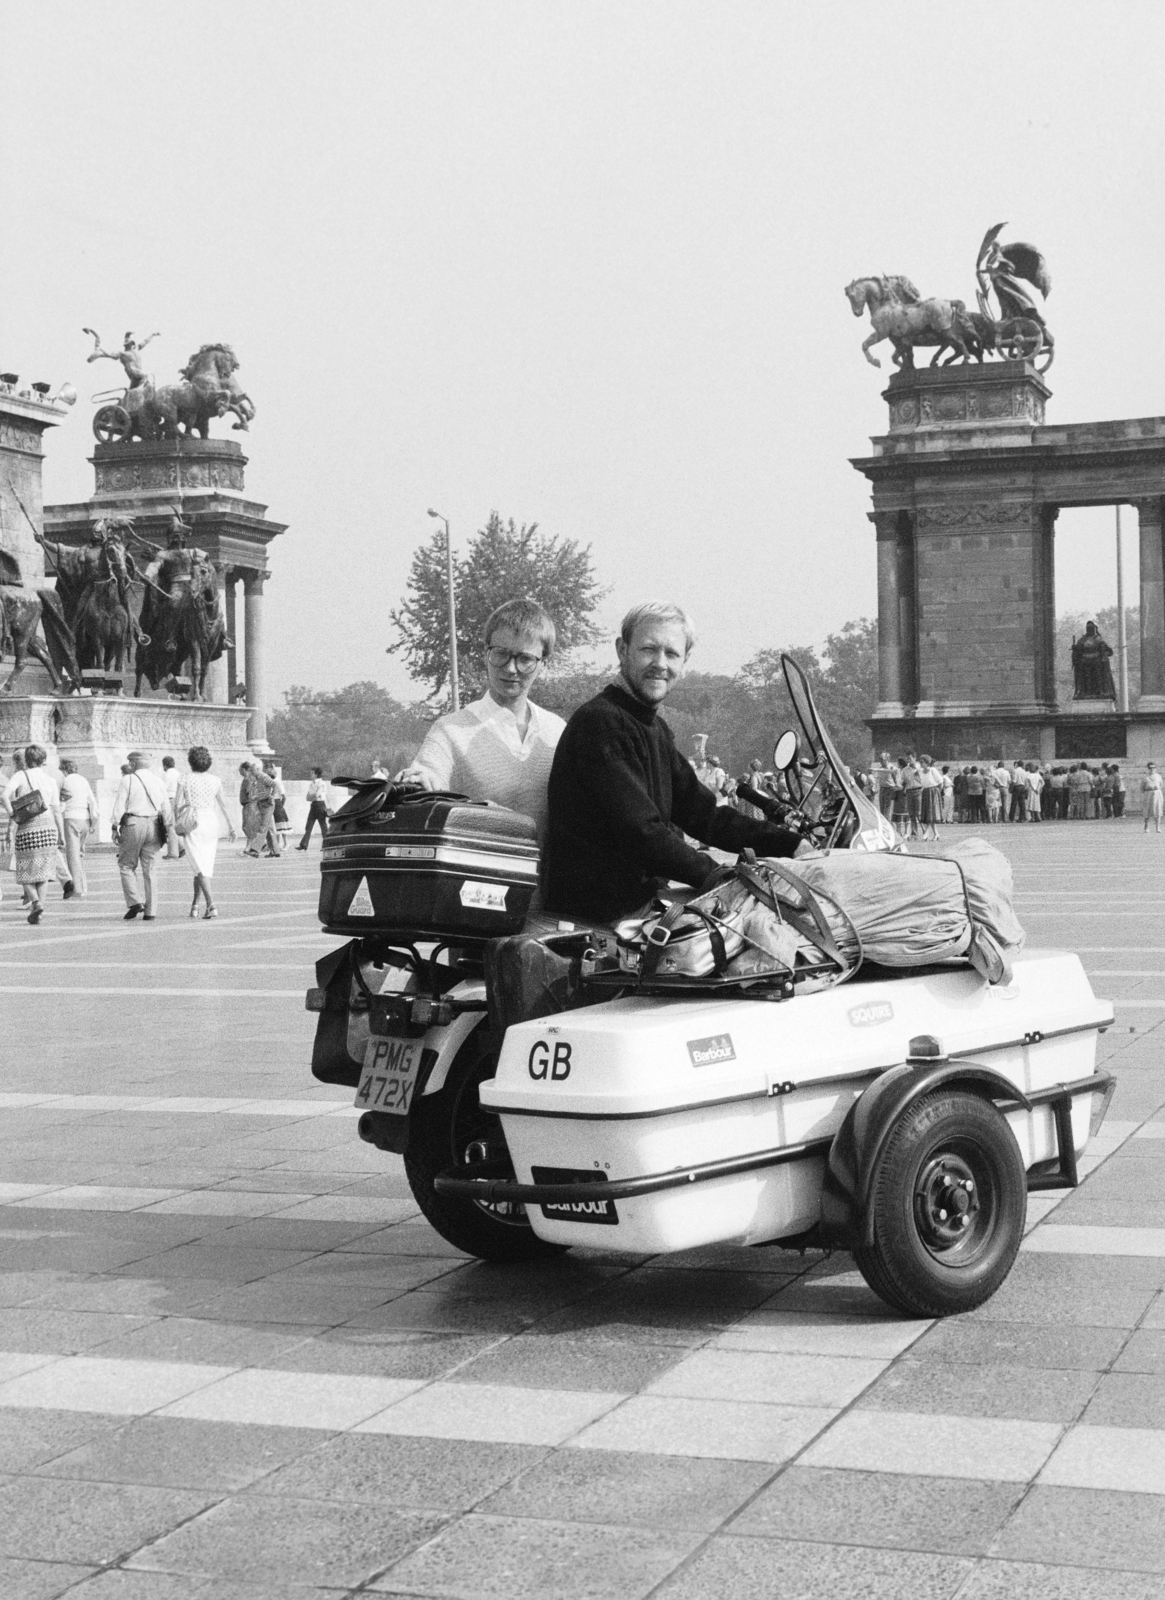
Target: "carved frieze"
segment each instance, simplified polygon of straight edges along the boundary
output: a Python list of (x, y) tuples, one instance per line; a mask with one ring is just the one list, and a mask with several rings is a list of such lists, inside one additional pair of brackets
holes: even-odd
[(920, 417), (918, 398), (912, 394), (901, 398), (893, 399), (890, 403), (890, 418), (892, 427), (908, 427), (917, 425)]
[(974, 527), (993, 527), (1030, 520), (1034, 508), (1030, 502), (977, 502), (964, 505), (940, 506), (921, 508), (917, 514), (920, 527), (930, 526), (948, 528), (961, 526)]
[(126, 493), (155, 490), (215, 488), (241, 492), (244, 486), (243, 464), (238, 460), (190, 460), (177, 456), (168, 460), (148, 460), (125, 462), (96, 461), (95, 466), (97, 493)]
[(0, 447), (39, 456), (43, 454), (41, 443), (42, 429), (24, 425), (9, 417), (4, 417), (0, 422)]
[(891, 430), (910, 428), (915, 426), (1022, 420), (1042, 425), (1044, 419), (1044, 398), (1034, 387), (1023, 381), (1011, 383), (968, 383), (965, 378), (957, 379), (954, 372), (965, 373), (968, 369), (957, 367), (952, 374), (950, 388), (934, 383), (915, 392), (891, 396), (889, 403)]
[(133, 700), (125, 697), (70, 697), (56, 701), (56, 743), (65, 744), (139, 745), (147, 749), (158, 745), (187, 746), (201, 743), (213, 747), (246, 747), (246, 717), (234, 709), (171, 701)]

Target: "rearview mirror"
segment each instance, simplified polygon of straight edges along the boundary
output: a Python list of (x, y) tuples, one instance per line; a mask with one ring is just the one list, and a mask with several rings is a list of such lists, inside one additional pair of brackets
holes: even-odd
[(774, 750), (773, 760), (775, 771), (787, 771), (797, 759), (798, 747), (798, 738), (795, 731), (788, 729), (777, 740)]

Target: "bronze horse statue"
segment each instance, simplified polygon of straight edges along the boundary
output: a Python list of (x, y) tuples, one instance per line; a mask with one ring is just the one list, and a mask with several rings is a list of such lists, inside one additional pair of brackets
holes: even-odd
[(964, 303), (958, 300), (923, 299), (910, 280), (900, 276), (872, 276), (856, 279), (846, 286), (845, 293), (856, 318), (869, 309), (873, 331), (862, 345), (863, 354), (872, 365), (880, 368), (880, 361), (870, 353), (870, 347), (886, 338), (892, 342), (894, 364), (906, 368), (913, 367), (913, 349), (919, 346), (937, 346), (930, 365), (935, 365), (945, 350), (953, 351), (951, 359), (966, 359), (982, 355), (982, 342)]
[(190, 700), (204, 700), (206, 680), (211, 662), (220, 658), (227, 644), (225, 627), (219, 609), (214, 565), (198, 555), (193, 564), (189, 580), (178, 583), (170, 594), (150, 583), (141, 616), (149, 631), (140, 635), (135, 654), (135, 697), (140, 697), (143, 676), (155, 690), (171, 679), (179, 676), (189, 663)]
[(214, 566), (208, 561), (200, 559), (195, 562), (190, 581), (170, 597), (174, 607), (173, 648), (173, 670), (178, 676), (189, 662), (190, 700), (205, 700), (205, 686), (210, 664), (221, 656), (226, 645), (226, 631), (218, 606), (218, 597)]
[[(44, 666), (54, 689), (72, 693), (80, 687), (80, 673), (71, 632), (66, 622), (60, 601), (54, 591), (46, 588), (34, 592), (23, 588), (19, 564), (9, 552), (0, 549), (0, 652), (14, 654), (14, 667), (2, 691), (6, 695), (16, 692), (30, 655)], [(43, 630), (44, 644), (38, 637), (38, 626)]]
[(109, 535), (100, 548), (96, 574), (88, 584), (79, 601), (73, 623), (77, 657), (82, 670), (93, 669), (119, 675), (123, 672), (130, 645), (135, 635), (135, 623), (129, 601), (130, 572), (124, 546), (119, 538)]

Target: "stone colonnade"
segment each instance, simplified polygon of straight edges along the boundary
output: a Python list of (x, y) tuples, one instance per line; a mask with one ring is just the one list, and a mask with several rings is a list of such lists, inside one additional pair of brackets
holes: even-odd
[[(942, 528), (931, 529), (924, 512), (891, 510), (868, 513), (876, 529), (879, 645), (879, 717), (901, 716), (911, 709), (945, 703), (1011, 705), (1019, 709), (1050, 707), (1054, 702), (1054, 528), (1059, 506), (1018, 503), (987, 508), (976, 522), (974, 505), (932, 515)], [(1165, 713), (1165, 499), (1155, 496), (1131, 500), (1139, 518), (1141, 690), (1136, 711)], [(959, 538), (975, 546), (968, 553), (987, 585), (1004, 584), (999, 595), (971, 593), (966, 575), (962, 575), (961, 600), (955, 598), (950, 554), (943, 556), (945, 593), (939, 602), (927, 593), (927, 542), (940, 530), (946, 543)], [(1014, 683), (994, 682), (977, 692), (973, 679), (990, 670), (986, 645), (991, 629), (1010, 608), (1028, 643), (1027, 659), (1001, 662), (1016, 677)], [(959, 660), (971, 632), (984, 659), (977, 663)], [(944, 667), (965, 685), (961, 693), (950, 693)], [(959, 606), (978, 615), (956, 615)], [(999, 572), (1010, 561), (1015, 573)]]
[[(221, 658), (213, 664), (208, 679), (208, 698), (215, 704), (233, 704), (240, 682), (245, 688), (245, 700), (253, 709), (248, 728), (248, 737), (253, 742), (266, 740), (266, 720), (263, 623), (263, 588), (268, 575), (266, 571), (231, 565), (220, 578), (220, 598), (231, 645)], [(239, 618), (243, 622), (243, 674), (239, 677)], [(237, 603), (237, 584), (242, 581), (245, 601), (241, 613)]]

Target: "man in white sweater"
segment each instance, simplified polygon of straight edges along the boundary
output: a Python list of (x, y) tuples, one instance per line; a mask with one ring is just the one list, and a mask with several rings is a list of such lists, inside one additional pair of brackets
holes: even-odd
[(552, 654), (556, 636), (555, 624), (546, 612), (531, 599), (510, 600), (491, 614), (483, 634), (488, 692), (458, 711), (439, 718), (430, 729), (411, 765), (400, 774), (401, 781), (421, 783), (430, 790), (449, 790), (509, 807), (534, 818), (540, 840), (546, 825), (546, 792), (554, 751), (566, 723), (560, 717), (530, 702), (529, 692)]

